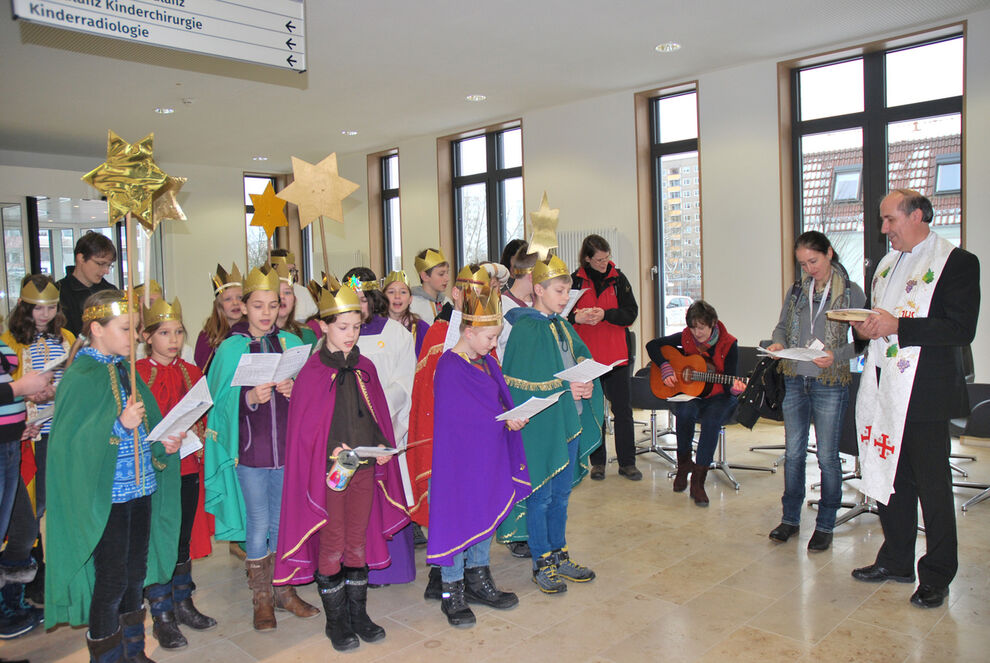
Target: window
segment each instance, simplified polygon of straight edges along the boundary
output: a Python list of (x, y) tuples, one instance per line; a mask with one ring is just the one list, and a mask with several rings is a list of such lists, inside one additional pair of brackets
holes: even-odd
[(886, 237), (881, 234), (877, 211), (882, 197), (893, 188), (912, 188), (931, 198), (936, 212), (932, 229), (958, 245), (961, 227), (961, 113), (963, 97), (963, 37), (955, 35), (873, 52), (858, 57), (793, 69), (791, 73), (791, 119), (795, 231), (819, 230), (828, 236), (854, 281), (865, 286), (870, 269), (888, 250)]
[(250, 194), (259, 195), (263, 194), (268, 184), (272, 185), (273, 189), (277, 189), (274, 177), (265, 175), (244, 175), (244, 185), (245, 220), (247, 247), (247, 269), (264, 264), (268, 260), (269, 246), (269, 241), (264, 228), (250, 225), (255, 210)]
[(524, 237), (521, 128), (515, 127), (452, 141), (452, 173), (455, 237), (459, 265), (498, 258), (507, 241)]
[(382, 206), (382, 227), (384, 255), (384, 261), (383, 278), (388, 272), (402, 270), (401, 224), (400, 219), (399, 190), (399, 159), (398, 154), (392, 154), (381, 158), (381, 170), (382, 184), (381, 188)]
[(700, 184), (700, 177), (684, 177), (687, 173), (699, 174), (697, 107), (697, 90), (692, 87), (652, 98), (649, 104), (653, 193), (652, 210), (653, 214), (657, 279), (655, 285), (657, 329), (664, 335), (682, 329), (687, 305), (668, 306), (672, 301), (687, 302), (701, 297), (701, 224), (684, 222), (700, 218), (697, 214), (682, 214), (682, 203), (684, 209), (700, 208), (700, 203), (682, 202), (681, 196), (695, 195), (695, 190), (682, 190), (682, 186)]

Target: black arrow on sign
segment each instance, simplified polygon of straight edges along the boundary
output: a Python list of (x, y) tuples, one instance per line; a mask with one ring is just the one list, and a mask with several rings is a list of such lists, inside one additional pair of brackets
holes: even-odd
[(296, 43), (290, 38), (286, 40), (286, 44), (288, 48), (293, 49), (296, 44)]
[(290, 54), (286, 59), (291, 68), (296, 63), (296, 61), (293, 56), (293, 55)]
[(285, 27), (288, 31), (293, 32), (295, 28), (294, 24), (292, 24), (291, 19), (285, 24)]

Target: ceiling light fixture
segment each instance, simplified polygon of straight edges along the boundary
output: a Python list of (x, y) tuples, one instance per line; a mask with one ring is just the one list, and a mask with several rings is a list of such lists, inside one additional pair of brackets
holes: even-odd
[(358, 135), (358, 131), (354, 130), (341, 130), (341, 135), (348, 136), (353, 136)]
[(482, 102), (487, 100), (487, 96), (480, 94), (470, 94), (465, 97), (465, 100), (471, 102)]
[(168, 115), (174, 113), (174, 108), (168, 107), (158, 107), (154, 109), (156, 113), (163, 115)]
[(681, 48), (681, 44), (671, 41), (658, 44), (654, 49), (659, 53), (670, 53), (678, 50)]
[(267, 161), (269, 157), (260, 155), (252, 156), (252, 160), (257, 161)]

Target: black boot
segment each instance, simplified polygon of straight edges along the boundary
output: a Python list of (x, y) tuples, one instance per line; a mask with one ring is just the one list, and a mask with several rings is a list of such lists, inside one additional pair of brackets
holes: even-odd
[(185, 648), (189, 643), (179, 629), (179, 624), (174, 611), (172, 582), (168, 583), (151, 585), (145, 588), (145, 597), (148, 601), (153, 621), (153, 628), (152, 633), (163, 649), (174, 650)]
[(690, 482), (690, 496), (694, 501), (697, 506), (706, 507), (709, 505), (709, 499), (704, 488), (705, 481), (709, 470), (709, 466), (703, 466), (695, 463), (692, 470)]
[(145, 623), (146, 610), (142, 609), (120, 615), (123, 650), (123, 660), (127, 663), (155, 663), (146, 656), (144, 651), (145, 645)]
[(464, 579), (450, 583), (442, 582), (441, 610), (447, 617), (449, 624), (456, 627), (470, 627), (476, 623), (476, 619), (465, 599), (465, 590)]
[(440, 600), (442, 592), (442, 583), (440, 567), (432, 566), (430, 568), (427, 587), (424, 592), (424, 599), (429, 600)]
[(317, 583), (326, 618), (325, 632), (334, 649), (341, 652), (356, 649), (359, 645), (359, 640), (351, 628), (347, 605), (344, 577), (342, 571), (332, 576), (326, 576), (318, 573), (314, 576)]
[(385, 630), (371, 620), (366, 611), (367, 603), (367, 592), (368, 566), (358, 568), (344, 567), (346, 595), (351, 626), (355, 633), (365, 642), (371, 643), (379, 641), (385, 638)]
[(678, 453), (677, 458), (677, 468), (675, 477), (673, 483), (673, 492), (682, 492), (688, 488), (688, 478), (693, 466), (692, 457), (690, 451), (686, 454), (682, 454)]
[(466, 568), (464, 576), (464, 594), (467, 602), (483, 604), (498, 609), (508, 609), (518, 605), (518, 598), (516, 594), (502, 591), (495, 586), (489, 566)]
[(214, 628), (217, 624), (216, 620), (199, 612), (194, 605), (191, 597), (193, 586), (191, 575), (191, 560), (176, 565), (172, 581), (172, 598), (175, 616), (179, 623), (190, 627), (196, 630), (208, 630)]
[(122, 659), (123, 653), (121, 645), (121, 629), (118, 629), (115, 633), (107, 637), (94, 640), (86, 633), (86, 641), (90, 656), (90, 663), (119, 663)]

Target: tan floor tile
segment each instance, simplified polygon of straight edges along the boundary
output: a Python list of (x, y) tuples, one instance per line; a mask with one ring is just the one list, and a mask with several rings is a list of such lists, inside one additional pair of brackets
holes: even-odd
[(819, 643), (814, 646), (808, 658), (811, 661), (828, 661), (832, 663), (848, 662), (853, 663), (896, 663), (904, 660), (919, 644), (918, 640), (898, 632), (891, 631), (850, 619), (841, 623)]
[(887, 582), (881, 585), (857, 610), (852, 613), (851, 618), (867, 623), (920, 638), (924, 637), (945, 613), (947, 609), (946, 605), (933, 609), (920, 609), (912, 605), (909, 600), (915, 589), (915, 585)]
[(769, 660), (784, 660), (793, 661), (806, 654), (810, 648), (808, 644), (749, 627), (741, 627), (706, 652), (698, 661), (720, 663), (729, 660), (739, 663), (763, 663)]

